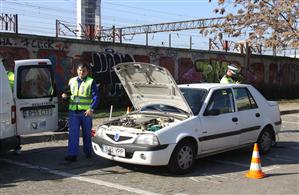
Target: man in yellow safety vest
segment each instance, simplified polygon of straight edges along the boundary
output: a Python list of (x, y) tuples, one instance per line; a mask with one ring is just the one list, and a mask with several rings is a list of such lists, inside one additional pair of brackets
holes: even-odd
[(92, 119), (92, 115), (97, 104), (99, 99), (97, 86), (93, 78), (87, 76), (89, 67), (85, 64), (80, 64), (77, 68), (77, 72), (78, 76), (70, 79), (68, 86), (68, 92), (61, 94), (63, 99), (70, 98), (69, 105), (69, 129), (68, 150), (67, 155), (64, 159), (68, 162), (75, 162), (79, 153), (79, 146), (80, 126), (82, 127), (83, 143), (83, 148), (86, 158), (91, 158), (92, 154), (91, 137)]

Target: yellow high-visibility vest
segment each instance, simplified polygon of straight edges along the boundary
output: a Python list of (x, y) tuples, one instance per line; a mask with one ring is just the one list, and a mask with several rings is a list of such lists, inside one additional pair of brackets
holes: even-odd
[(70, 79), (69, 84), (71, 92), (71, 94), (69, 106), (69, 110), (86, 110), (90, 109), (90, 106), (92, 102), (92, 96), (91, 91), (93, 79), (89, 77), (88, 76), (84, 82), (83, 80), (79, 88), (78, 87), (78, 82), (77, 77), (73, 77), (75, 78)]
[(8, 71), (7, 74), (11, 89), (13, 90), (14, 84), (14, 73), (10, 71)]
[(223, 76), (220, 82), (221, 83), (228, 84), (232, 83), (236, 83), (232, 78), (225, 75), (226, 76)]

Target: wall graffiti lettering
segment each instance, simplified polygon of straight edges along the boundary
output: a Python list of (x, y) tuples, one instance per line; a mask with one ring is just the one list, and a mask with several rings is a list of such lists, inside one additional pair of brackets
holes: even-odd
[(133, 57), (129, 54), (124, 54), (118, 53), (111, 49), (106, 49), (105, 52), (97, 52), (92, 54), (92, 71), (93, 77), (97, 83), (100, 83), (101, 85), (105, 85), (109, 86), (109, 96), (119, 96), (123, 95), (123, 91), (121, 90), (121, 86), (120, 82), (115, 73), (113, 69), (113, 66), (123, 62), (133, 62), (135, 61)]
[(54, 43), (54, 41), (42, 40), (36, 40), (22, 39), (21, 42), (23, 46), (27, 47), (31, 46), (32, 48), (45, 49), (54, 49), (53, 45)]
[(0, 40), (0, 46), (11, 46), (26, 47), (26, 48), (30, 47), (40, 49), (54, 49), (55, 47), (53, 46), (55, 42), (52, 40), (46, 40), (32, 39), (24, 38), (16, 40), (12, 38), (6, 37), (1, 37)]
[(0, 46), (11, 46), (15, 45), (15, 42), (9, 38), (3, 37), (4, 38), (0, 38)]

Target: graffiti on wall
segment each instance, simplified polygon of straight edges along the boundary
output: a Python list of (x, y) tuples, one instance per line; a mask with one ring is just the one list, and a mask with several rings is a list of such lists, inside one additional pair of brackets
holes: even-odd
[(218, 82), (225, 73), (229, 63), (234, 63), (240, 67), (244, 83), (249, 83), (255, 85), (262, 85), (260, 84), (285, 86), (286, 85), (299, 84), (299, 77), (297, 73), (299, 72), (299, 66), (298, 61), (288, 58), (265, 58), (260, 60), (252, 57), (251, 62), (246, 68), (244, 65), (244, 56), (217, 53), (199, 52), (192, 51), (171, 49), (165, 48), (145, 48), (138, 47), (138, 53), (135, 47), (117, 45), (112, 48), (104, 47), (100, 44), (79, 43), (68, 41), (55, 41), (55, 39), (49, 40), (40, 38), (24, 38), (0, 37), (0, 57), (6, 58), (12, 68), (15, 60), (19, 59), (38, 58), (47, 58), (52, 61), (55, 73), (57, 84), (58, 92), (62, 92), (68, 81), (72, 77), (76, 74), (76, 66), (80, 63), (86, 63), (91, 65), (91, 74), (99, 86), (104, 89), (102, 92), (104, 96), (114, 97), (118, 97), (123, 95), (120, 82), (113, 71), (113, 66), (122, 62), (146, 62), (160, 65), (168, 69), (178, 83)]
[(72, 57), (67, 56), (65, 52), (63, 52), (55, 50), (48, 50), (41, 49), (38, 53), (38, 58), (43, 58), (50, 59), (53, 65), (53, 68), (55, 73), (55, 77), (57, 85), (57, 89), (60, 94), (64, 89), (67, 84), (69, 79), (73, 76), (75, 72), (74, 67), (74, 61)]
[(179, 61), (179, 72), (182, 74), (179, 74), (179, 80), (178, 78), (179, 83), (198, 83), (203, 82), (218, 83), (226, 72), (227, 66), (229, 63), (233, 63), (240, 67), (241, 69), (241, 67), (238, 62), (230, 62), (225, 59), (221, 59), (219, 60), (218, 58), (212, 59), (207, 59), (203, 58), (197, 59), (193, 62), (188, 58), (181, 58)]
[(5, 67), (9, 70), (13, 70), (14, 68), (14, 62), (15, 60), (24, 59), (28, 59), (29, 57), (29, 53), (27, 49), (18, 47), (17, 48), (5, 47), (0, 47), (0, 57), (6, 59), (7, 61), (7, 66), (9, 67)]
[(0, 40), (0, 46), (8, 46), (13, 47), (11, 46), (23, 47), (28, 48), (28, 47), (40, 49), (54, 49), (54, 43), (56, 43), (52, 40), (31, 39), (26, 38), (22, 38), (16, 41), (15, 39), (6, 37), (1, 37)]
[[(39, 58), (45, 58), (50, 59), (53, 65), (55, 73), (55, 77), (57, 84), (57, 89), (59, 93), (63, 92), (64, 88), (67, 86), (68, 80), (72, 77), (76, 75), (76, 68), (79, 63), (85, 63), (90, 65), (91, 69), (91, 75), (99, 86), (105, 87), (105, 91), (108, 91), (108, 96), (123, 96), (123, 91), (120, 82), (113, 70), (113, 66), (119, 63), (126, 62), (131, 62), (135, 61), (133, 56), (129, 54), (124, 54), (116, 52), (113, 50), (108, 48), (103, 52), (83, 52), (82, 55), (78, 54), (73, 57), (67, 56), (67, 51), (47, 50), (39, 50), (38, 55)], [(136, 56), (140, 59), (146, 60), (145, 56)]]
[(116, 52), (112, 49), (107, 48), (104, 52), (98, 52), (92, 53), (92, 61), (91, 66), (93, 78), (95, 79), (95, 81), (101, 85), (107, 85), (105, 86), (109, 88), (109, 96), (122, 96), (123, 94), (123, 90), (121, 90), (121, 84), (113, 69), (113, 66), (123, 62), (135, 62), (134, 57), (129, 54), (125, 54), (119, 53)]

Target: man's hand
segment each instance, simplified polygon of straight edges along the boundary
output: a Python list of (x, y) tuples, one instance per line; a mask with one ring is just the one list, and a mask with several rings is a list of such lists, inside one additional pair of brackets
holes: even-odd
[(61, 97), (64, 99), (67, 99), (68, 97), (69, 96), (65, 93), (62, 93)]
[(92, 116), (93, 112), (93, 109), (89, 109), (85, 111), (84, 114), (86, 116)]

